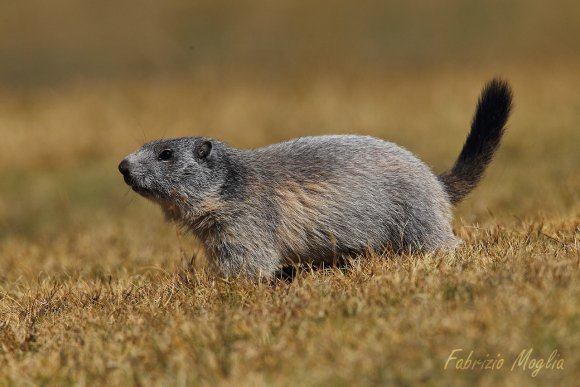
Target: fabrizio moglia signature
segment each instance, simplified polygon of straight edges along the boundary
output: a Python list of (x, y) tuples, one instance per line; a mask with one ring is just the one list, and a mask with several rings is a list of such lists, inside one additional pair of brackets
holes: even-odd
[(542, 370), (564, 370), (565, 360), (557, 350), (553, 350), (547, 358), (535, 355), (533, 348), (523, 349), (517, 356), (508, 360), (499, 353), (494, 357), (488, 354), (483, 357), (476, 357), (473, 350), (468, 352), (462, 348), (457, 348), (452, 350), (445, 363), (444, 370), (453, 369), (462, 371), (499, 370), (509, 367), (510, 372), (518, 369), (529, 372), (532, 377), (536, 377)]

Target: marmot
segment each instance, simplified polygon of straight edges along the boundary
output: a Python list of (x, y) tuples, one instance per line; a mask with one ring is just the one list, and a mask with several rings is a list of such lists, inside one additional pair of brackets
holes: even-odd
[(158, 140), (145, 144), (142, 148), (126, 157), (118, 167), (125, 181), (137, 193), (159, 204), (168, 218), (184, 225), (203, 241), (207, 256), (224, 275), (248, 274), (254, 277), (270, 277), (282, 266), (299, 262), (318, 264), (369, 251), (422, 252), (453, 249), (459, 241), (452, 231), (452, 207), (468, 194), (477, 184), (499, 145), (511, 108), (512, 93), (507, 81), (494, 79), (485, 85), (479, 99), (469, 135), (457, 160), (450, 170), (437, 176), (412, 153), (392, 143), (368, 136), (336, 135), (305, 137), (252, 150), (236, 149), (212, 138), (198, 137)]

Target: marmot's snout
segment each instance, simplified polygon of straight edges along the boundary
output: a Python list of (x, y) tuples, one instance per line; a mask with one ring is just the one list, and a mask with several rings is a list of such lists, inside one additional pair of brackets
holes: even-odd
[(123, 159), (119, 165), (118, 168), (121, 173), (124, 177), (130, 174), (129, 166), (129, 162), (125, 159)]
[(123, 159), (119, 165), (118, 168), (120, 172), (123, 176), (125, 183), (131, 187), (135, 190), (136, 186), (136, 180), (131, 171), (131, 164), (127, 159)]
[(132, 190), (145, 197), (150, 198), (156, 194), (152, 191), (150, 187), (144, 184), (144, 180), (142, 176), (141, 168), (138, 162), (137, 163), (129, 161), (131, 156), (129, 156), (122, 160), (118, 166), (118, 168), (123, 177), (126, 184), (131, 187)]

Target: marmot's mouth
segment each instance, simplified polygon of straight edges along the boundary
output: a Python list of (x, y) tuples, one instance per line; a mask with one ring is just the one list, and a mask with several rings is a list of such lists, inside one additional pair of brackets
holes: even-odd
[(131, 176), (129, 175), (124, 175), (124, 179), (125, 183), (131, 187), (133, 191), (147, 198), (151, 198), (155, 195), (149, 190), (139, 185), (135, 179)]
[(150, 190), (140, 186), (136, 184), (132, 184), (134, 185), (130, 185), (133, 191), (146, 198), (149, 199), (153, 200), (157, 198), (156, 194)]
[(147, 190), (141, 187), (132, 185), (131, 188), (136, 192), (143, 196), (151, 196), (151, 193)]
[(132, 187), (135, 185), (135, 181), (134, 180), (130, 175), (126, 174), (122, 176), (126, 184)]

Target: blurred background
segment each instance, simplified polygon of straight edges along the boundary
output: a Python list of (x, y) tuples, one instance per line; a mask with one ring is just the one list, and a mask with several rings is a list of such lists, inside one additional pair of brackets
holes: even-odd
[(2, 1), (0, 45), (2, 52), (0, 79), (5, 86), (33, 87), (58, 85), (82, 80), (142, 79), (193, 72), (220, 78), (257, 76), (281, 79), (332, 74), (340, 79), (356, 77), (371, 73), (387, 74), (397, 69), (430, 70), (463, 70), (491, 66), (552, 64), (580, 58), (580, 6), (574, 1), (556, 1), (549, 7), (542, 1), (425, 1), (415, 5), (405, 1), (335, 1), (331, 3), (316, 1), (262, 1), (185, 0), (155, 1), (50, 1), (33, 0), (25, 2)]
[[(452, 164), (466, 135), (479, 91), (485, 82), (496, 74), (510, 80), (515, 91), (515, 109), (502, 149), (481, 186), (459, 208), (456, 224), (512, 223), (531, 218), (561, 219), (578, 216), (580, 121), (580, 3), (576, 1), (423, 1), (264, 1), (182, 0), (156, 1), (0, 1), (0, 253), (4, 272), (34, 270), (20, 267), (22, 257), (44, 269), (78, 267), (79, 260), (127, 264), (118, 258), (156, 263), (175, 258), (175, 229), (164, 224), (159, 210), (127, 189), (116, 169), (119, 161), (146, 141), (161, 137), (209, 135), (239, 147), (256, 147), (302, 135), (353, 133), (373, 135), (399, 143), (417, 154), (438, 172)], [(106, 248), (121, 241), (126, 251), (111, 257)], [(189, 242), (180, 242), (181, 253), (191, 250)]]

